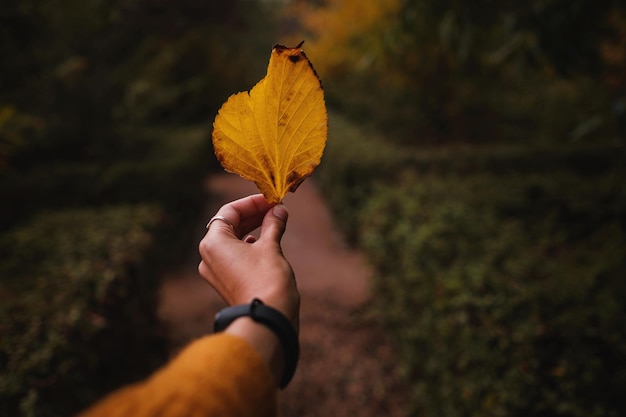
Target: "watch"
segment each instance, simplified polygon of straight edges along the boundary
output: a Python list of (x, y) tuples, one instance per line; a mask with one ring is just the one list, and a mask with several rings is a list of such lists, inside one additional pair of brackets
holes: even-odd
[(225, 308), (218, 312), (215, 317), (214, 331), (219, 332), (224, 330), (235, 320), (241, 317), (249, 317), (253, 320), (268, 327), (273, 332), (274, 332), (282, 344), (285, 356), (285, 363), (283, 375), (278, 388), (284, 389), (292, 379), (298, 364), (299, 356), (299, 345), (298, 336), (293, 326), (290, 322), (282, 313), (275, 309), (265, 305), (260, 299), (256, 298), (249, 304), (238, 305)]

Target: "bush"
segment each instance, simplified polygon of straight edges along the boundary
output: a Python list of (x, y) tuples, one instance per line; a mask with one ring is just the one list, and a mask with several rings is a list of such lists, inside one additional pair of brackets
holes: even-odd
[[(375, 136), (336, 144), (332, 135), (320, 180), (342, 223), (347, 226), (376, 269), (373, 284), (380, 311), (398, 340), (407, 377), (411, 383), (415, 415), (434, 416), (620, 416), (626, 408), (621, 389), (626, 383), (626, 371), (618, 365), (626, 361), (626, 264), (622, 249), (626, 246), (626, 191), (623, 181), (626, 156), (621, 148), (526, 149), (522, 148), (395, 149), (383, 144), (379, 153)], [(340, 123), (334, 125), (335, 133), (348, 127)], [(343, 138), (357, 137), (354, 130)], [(337, 150), (349, 146), (350, 154)]]
[[(190, 251), (190, 230), (204, 204), (203, 181), (208, 171), (219, 166), (210, 149), (210, 125), (207, 120), (232, 91), (258, 79), (266, 65), (273, 31), (266, 6), (258, 4), (237, 5), (233, 2), (166, 1), (162, 2), (87, 1), (72, 5), (57, 1), (28, 0), (17, 5), (7, 5), (1, 13), (5, 24), (0, 42), (0, 93), (0, 262), (0, 415), (70, 415), (113, 387), (141, 377), (163, 358), (164, 348), (154, 323), (158, 267)], [(151, 242), (161, 242), (156, 249)]]
[[(465, 179), (457, 177), (445, 180), (423, 178), (417, 183), (381, 192), (367, 204), (361, 215), (362, 243), (380, 272), (375, 281), (375, 292), (382, 295), (381, 305), (404, 350), (407, 370), (414, 378), (415, 405), (426, 415), (464, 416), (471, 415), (618, 415), (626, 404), (619, 389), (626, 381), (626, 372), (615, 365), (626, 360), (626, 283), (620, 278), (626, 275), (622, 249), (626, 243), (618, 214), (626, 211), (626, 194), (613, 199), (616, 183), (597, 191), (595, 183), (558, 178), (497, 179), (486, 177)], [(614, 199), (613, 204), (596, 214), (594, 201)]]
[(143, 377), (165, 360), (166, 346), (155, 317), (156, 292), (158, 287), (157, 265), (146, 262), (155, 251), (152, 229), (163, 224), (163, 212), (150, 206), (119, 206), (99, 209), (82, 209), (42, 213), (29, 223), (2, 236), (0, 243), (0, 252), (7, 261), (0, 264), (0, 274), (4, 277), (0, 287), (0, 415), (46, 416), (71, 415), (120, 384), (133, 381)]
[(26, 219), (44, 207), (53, 208), (95, 206), (104, 204), (137, 203), (149, 202), (161, 205), (169, 212), (181, 215), (176, 218), (186, 219), (194, 215), (203, 203), (202, 180), (209, 170), (215, 169), (218, 165), (210, 149), (210, 133), (206, 127), (191, 126), (183, 128), (161, 127), (148, 130), (144, 128), (120, 133), (128, 139), (126, 149), (120, 150), (120, 154), (104, 160), (96, 158), (66, 159), (60, 157), (42, 161), (36, 152), (15, 156), (18, 160), (15, 167), (10, 167), (0, 172), (0, 199), (7, 202), (0, 207), (0, 231)]

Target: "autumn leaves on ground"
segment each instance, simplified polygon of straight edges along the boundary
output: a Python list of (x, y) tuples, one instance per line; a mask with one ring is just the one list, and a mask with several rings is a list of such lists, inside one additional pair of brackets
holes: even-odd
[[(285, 202), (290, 211), (290, 218), (282, 243), (283, 249), (295, 272), (302, 298), (300, 342), (302, 351), (299, 367), (292, 383), (280, 396), (280, 416), (325, 416), (342, 415), (375, 416), (400, 416), (406, 414), (407, 400), (398, 371), (394, 350), (384, 330), (369, 313), (368, 266), (363, 256), (346, 245), (313, 181), (307, 181), (293, 194), (288, 195)], [(189, 340), (207, 334), (212, 327), (213, 315), (223, 306), (219, 298), (197, 273), (198, 253), (191, 253), (186, 263), (171, 271), (164, 278), (161, 294), (160, 315), (169, 327), (172, 355)], [(223, 203), (258, 192), (253, 184), (229, 174), (222, 174), (210, 178), (207, 184), (208, 198), (206, 218), (198, 219), (198, 240), (204, 231), (204, 223)]]

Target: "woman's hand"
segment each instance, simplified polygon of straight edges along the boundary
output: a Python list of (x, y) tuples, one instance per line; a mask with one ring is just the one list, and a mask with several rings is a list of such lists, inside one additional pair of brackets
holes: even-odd
[[(205, 279), (229, 305), (250, 303), (254, 298), (259, 298), (267, 305), (281, 311), (298, 328), (299, 297), (292, 268), (282, 254), (280, 242), (285, 230), (288, 216), (287, 209), (281, 204), (275, 206), (269, 205), (261, 194), (243, 198), (225, 205), (215, 214), (228, 220), (229, 224), (225, 221), (218, 219), (212, 222), (207, 233), (200, 243), (199, 249), (202, 260), (199, 266), (199, 272)], [(248, 234), (260, 226), (261, 230), (258, 241)]]
[[(299, 323), (299, 308), (300, 298), (292, 269), (282, 253), (280, 242), (285, 231), (288, 211), (282, 204), (273, 206), (267, 203), (261, 194), (247, 197), (222, 206), (208, 227), (207, 233), (200, 243), (199, 248), (202, 260), (199, 265), (199, 272), (229, 305), (246, 304), (257, 298), (267, 305), (281, 311), (291, 322), (297, 332)], [(225, 331), (248, 341), (266, 361), (277, 383), (280, 383), (285, 363), (283, 348), (275, 334), (271, 330), (247, 317), (243, 317), (234, 321)], [(261, 230), (258, 240), (248, 234), (260, 226)]]

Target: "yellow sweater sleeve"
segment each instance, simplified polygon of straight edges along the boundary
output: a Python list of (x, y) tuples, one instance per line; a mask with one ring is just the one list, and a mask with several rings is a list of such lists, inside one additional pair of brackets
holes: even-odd
[(206, 336), (192, 343), (167, 365), (146, 380), (116, 391), (84, 412), (80, 417), (120, 417), (124, 416), (143, 417), (175, 417), (179, 416), (192, 417), (218, 416), (223, 417), (276, 416), (277, 388), (267, 365), (258, 353), (244, 340), (228, 334), (221, 333), (216, 335)]

